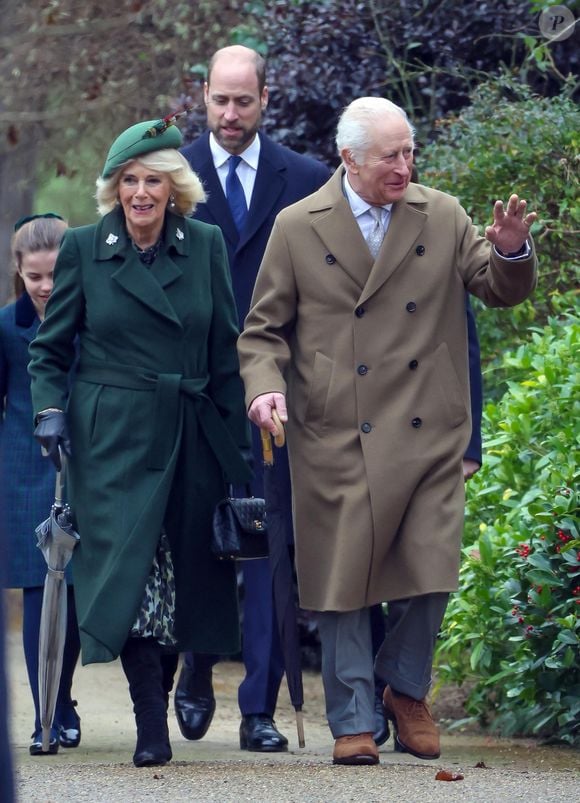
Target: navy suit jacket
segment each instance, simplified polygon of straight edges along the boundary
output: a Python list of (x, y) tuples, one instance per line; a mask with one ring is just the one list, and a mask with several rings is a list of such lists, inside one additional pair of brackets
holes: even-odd
[[(322, 163), (277, 144), (263, 133), (259, 132), (261, 146), (257, 172), (246, 223), (239, 235), (214, 165), (209, 143), (209, 130), (181, 151), (203, 183), (207, 196), (207, 202), (198, 205), (193, 218), (219, 226), (224, 236), (228, 253), (233, 289), (238, 311), (240, 331), (248, 312), (256, 278), (276, 216), (282, 209), (316, 191), (329, 179), (331, 170)], [(253, 493), (262, 497), (262, 455), (258, 429), (252, 425), (255, 478)]]
[(276, 143), (260, 131), (259, 135), (261, 146), (257, 172), (246, 224), (240, 236), (235, 226), (229, 206), (215, 169), (209, 143), (209, 132), (205, 131), (194, 143), (183, 148), (182, 152), (202, 181), (208, 197), (206, 203), (199, 204), (193, 217), (220, 226), (226, 242), (230, 264), (234, 293), (239, 313), (241, 329), (248, 311), (257, 274), (276, 216), (282, 209), (314, 192), (326, 182), (331, 174), (329, 168), (314, 159), (297, 153)]

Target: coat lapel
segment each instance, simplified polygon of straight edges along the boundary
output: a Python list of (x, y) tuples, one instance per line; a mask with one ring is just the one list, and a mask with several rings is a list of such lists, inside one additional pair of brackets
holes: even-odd
[(25, 291), (17, 300), (15, 306), (15, 322), (19, 335), (28, 343), (32, 342), (36, 335), (40, 322), (35, 309), (33, 303), (28, 294)]
[(339, 167), (328, 183), (323, 186), (314, 196), (310, 209), (312, 216), (311, 224), (326, 248), (329, 256), (336, 258), (336, 265), (340, 268), (354, 281), (358, 288), (362, 291), (369, 276), (373, 262), (359, 227), (351, 211), (347, 200), (342, 190), (342, 178), (344, 171)]
[[(132, 246), (125, 229), (121, 209), (115, 209), (103, 218), (98, 225), (95, 240), (95, 257), (96, 261), (122, 260), (119, 266), (110, 276), (128, 293), (134, 297), (156, 314), (166, 318), (179, 326), (181, 324), (163, 289), (182, 276), (182, 271), (171, 259), (163, 248), (150, 270), (144, 266)], [(172, 247), (184, 254), (189, 247), (189, 237), (185, 226), (179, 227), (179, 217), (168, 213), (165, 234), (165, 249)], [(177, 232), (178, 228), (183, 236), (178, 238)]]
[(336, 258), (336, 264), (347, 273), (362, 291), (357, 303), (362, 303), (375, 293), (393, 274), (405, 259), (426, 223), (428, 216), (426, 209), (427, 200), (419, 186), (411, 184), (402, 200), (394, 204), (389, 228), (379, 255), (374, 263), (342, 189), (343, 168), (339, 167), (326, 185), (313, 196), (309, 210), (312, 215), (312, 225), (330, 254)]
[(425, 208), (427, 203), (426, 199), (420, 188), (415, 185), (410, 185), (401, 201), (394, 203), (392, 209), (392, 216), (387, 233), (380, 252), (373, 266), (359, 303), (363, 303), (379, 289), (393, 274), (400, 266), (412, 249), (413, 244), (419, 236), (428, 218), (428, 214)]
[(209, 135), (206, 131), (203, 139), (199, 144), (199, 151), (204, 155), (196, 171), (202, 181), (207, 195), (207, 199), (204, 205), (213, 222), (221, 228), (222, 232), (232, 251), (235, 251), (239, 241), (239, 235), (232, 216), (231, 211), (223, 190), (216, 171), (209, 146)]
[(246, 225), (241, 233), (238, 245), (238, 249), (242, 248), (255, 234), (267, 219), (286, 185), (286, 165), (283, 163), (267, 138), (260, 135), (260, 156)]
[(205, 132), (197, 143), (196, 155), (201, 154), (200, 161), (195, 169), (202, 180), (207, 194), (206, 209), (215, 224), (219, 225), (232, 253), (239, 251), (252, 239), (267, 219), (286, 185), (286, 165), (282, 162), (268, 138), (259, 133), (261, 146), (259, 162), (245, 229), (239, 235), (231, 214), (230, 208), (224, 193), (215, 168), (209, 145), (209, 133)]

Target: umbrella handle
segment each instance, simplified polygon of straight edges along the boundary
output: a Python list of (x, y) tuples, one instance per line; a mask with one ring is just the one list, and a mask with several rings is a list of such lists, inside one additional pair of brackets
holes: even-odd
[(64, 450), (60, 446), (58, 446), (61, 464), (61, 470), (56, 472), (55, 487), (55, 506), (62, 507), (64, 503), (63, 501), (67, 460)]

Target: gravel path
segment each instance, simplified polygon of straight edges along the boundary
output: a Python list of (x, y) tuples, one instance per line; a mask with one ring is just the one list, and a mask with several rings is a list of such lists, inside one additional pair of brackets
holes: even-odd
[[(165, 767), (137, 769), (132, 766), (135, 733), (127, 687), (119, 662), (78, 668), (74, 691), (82, 720), (82, 743), (76, 750), (60, 750), (57, 756), (32, 757), (27, 753), (33, 721), (19, 632), (11, 632), (8, 642), (11, 705), (11, 731), (20, 803), (65, 803), (83, 801), (114, 803), (140, 803), (144, 801), (204, 801), (275, 803), (424, 803), (455, 803), (513, 803), (520, 800), (532, 803), (580, 803), (580, 752), (562, 748), (540, 748), (533, 741), (498, 740), (474, 734), (444, 734), (442, 758), (431, 763), (393, 752), (391, 739), (381, 749), (381, 765), (374, 767), (335, 767), (331, 765), (332, 740), (325, 721), (320, 677), (313, 673), (305, 673), (305, 715), (306, 749), (298, 749), (293, 714), (283, 686), (276, 722), (290, 740), (289, 753), (271, 755), (239, 751), (237, 689), (243, 670), (238, 663), (222, 662), (215, 671), (216, 715), (207, 736), (199, 743), (183, 740), (173, 716), (169, 717), (174, 760)], [(464, 780), (456, 782), (435, 781), (436, 772), (442, 768), (463, 772)]]

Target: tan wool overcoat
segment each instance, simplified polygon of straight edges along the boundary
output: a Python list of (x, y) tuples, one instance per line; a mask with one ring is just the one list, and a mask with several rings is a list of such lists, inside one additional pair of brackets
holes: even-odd
[(535, 255), (515, 261), (503, 260), (479, 234), (455, 198), (417, 184), (410, 184), (403, 199), (393, 205), (389, 230), (374, 264), (342, 189), (342, 167), (319, 191), (279, 213), (258, 276), (251, 309), (238, 345), (248, 406), (261, 393), (276, 391), (287, 394), (289, 418), (287, 430), (294, 498), (296, 554), (301, 606), (315, 610), (353, 610), (383, 601), (457, 589), (464, 502), (462, 459), (471, 432), (465, 304), (465, 288), (491, 306), (514, 306), (529, 295), (535, 284)]

